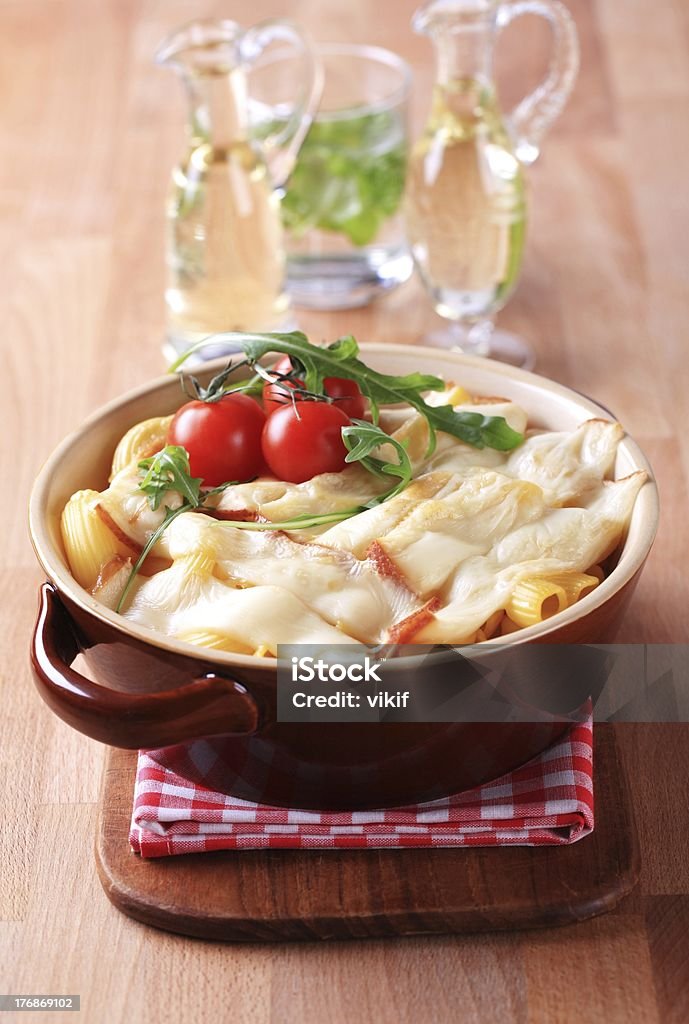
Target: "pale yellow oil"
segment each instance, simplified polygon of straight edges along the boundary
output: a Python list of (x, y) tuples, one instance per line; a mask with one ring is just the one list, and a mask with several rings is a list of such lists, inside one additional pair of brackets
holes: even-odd
[(168, 279), (166, 295), (169, 340), (179, 350), (212, 333), (235, 330), (243, 331), (276, 329), (283, 324), (290, 304), (284, 288), (285, 265), (278, 197), (271, 188), (265, 163), (248, 142), (239, 140), (221, 148), (205, 141), (192, 149), (184, 165), (176, 167), (167, 209), (168, 235), (167, 255)]
[(425, 132), (411, 153), (405, 200), (406, 230), (417, 268), (440, 315), (453, 319), (489, 316), (503, 305), (515, 287), (519, 275), (525, 235), (526, 208), (523, 175), (499, 113), (492, 88), (474, 78), (463, 78), (435, 85), (431, 116)]

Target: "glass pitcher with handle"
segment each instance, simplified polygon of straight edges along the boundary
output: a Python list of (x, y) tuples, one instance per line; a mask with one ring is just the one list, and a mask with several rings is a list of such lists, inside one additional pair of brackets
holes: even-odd
[[(408, 173), (405, 206), (406, 229), (415, 264), (437, 313), (451, 322), (450, 328), (427, 335), (426, 343), (494, 357), (522, 366), (534, 365), (530, 349), (519, 337), (494, 330), (493, 318), (511, 296), (518, 279), (524, 246), (527, 206), (523, 168), (537, 159), (544, 134), (561, 112), (574, 85), (580, 60), (575, 25), (565, 6), (555, 0), (520, 0), (500, 4), (495, 0), (435, 0), (416, 11), (411, 24), (417, 32), (430, 36), (436, 50), (437, 70), (430, 117), (424, 133), (413, 150)], [(497, 101), (492, 66), (497, 33), (524, 13), (540, 15), (551, 23), (554, 45), (547, 78), (509, 114), (503, 117)]]
[[(322, 85), (320, 67), (308, 37), (289, 20), (273, 19), (246, 30), (231, 20), (193, 22), (162, 41), (155, 55), (156, 62), (180, 73), (189, 105), (186, 154), (173, 171), (167, 210), (167, 354), (179, 354), (208, 335), (231, 330), (274, 330), (287, 326), (290, 303), (284, 285), (285, 267), (280, 210), (280, 190), (289, 175), (316, 108)], [(302, 64), (298, 97), (290, 102), (291, 118), (273, 134), (258, 140), (252, 131), (249, 86), (250, 72), (272, 44), (295, 49)], [(221, 353), (211, 347), (203, 350), (204, 357)]]

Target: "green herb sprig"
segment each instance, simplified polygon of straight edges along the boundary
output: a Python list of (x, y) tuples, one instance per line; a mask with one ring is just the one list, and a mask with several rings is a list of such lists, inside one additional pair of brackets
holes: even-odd
[(181, 495), (184, 502), (194, 508), (201, 503), (200, 490), (203, 479), (191, 477), (189, 458), (187, 451), (182, 446), (168, 445), (156, 455), (138, 462), (138, 468), (145, 474), (138, 487), (148, 497), (152, 510), (156, 511), (168, 493), (175, 492)]
[[(403, 491), (411, 481), (413, 476), (413, 468), (407, 450), (407, 442), (400, 442), (385, 433), (380, 427), (366, 421), (353, 420), (352, 425), (342, 428), (342, 438), (348, 450), (345, 460), (348, 464), (357, 461), (374, 474), (382, 478), (393, 476), (399, 482), (383, 495), (376, 497), (361, 507), (360, 511), (377, 505), (394, 497)], [(384, 445), (391, 446), (398, 459), (397, 463), (382, 460), (371, 453)]]
[[(523, 435), (512, 429), (503, 417), (486, 416), (476, 412), (457, 411), (450, 406), (432, 406), (425, 402), (422, 392), (443, 390), (446, 385), (442, 378), (418, 372), (400, 376), (384, 374), (371, 368), (358, 358), (359, 346), (352, 335), (344, 336), (325, 348), (312, 345), (301, 331), (287, 333), (251, 333), (227, 332), (202, 340), (177, 359), (170, 368), (171, 373), (178, 370), (190, 355), (208, 345), (211, 340), (215, 344), (227, 343), (242, 350), (247, 363), (253, 365), (270, 353), (284, 353), (299, 363), (305, 374), (304, 386), (310, 392), (323, 394), (325, 377), (344, 377), (354, 380), (369, 401), (373, 420), (377, 424), (380, 406), (407, 403), (424, 416), (429, 428), (428, 456), (434, 451), (437, 431), (443, 431), (476, 448), (488, 447), (503, 451), (510, 451), (523, 441)], [(256, 389), (256, 378), (230, 388), (229, 390)]]

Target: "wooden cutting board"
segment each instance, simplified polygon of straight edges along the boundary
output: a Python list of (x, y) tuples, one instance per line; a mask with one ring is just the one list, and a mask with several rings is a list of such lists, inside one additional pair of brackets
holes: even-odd
[(129, 849), (128, 840), (136, 759), (133, 752), (114, 750), (108, 754), (96, 844), (97, 867), (106, 895), (121, 911), (146, 924), (191, 936), (238, 941), (337, 939), (499, 930), (567, 924), (610, 911), (632, 890), (639, 876), (639, 854), (629, 792), (618, 756), (613, 725), (596, 725), (594, 754), (596, 826), (592, 835), (571, 846), (538, 848), (521, 847), (414, 850), (297, 851), (231, 851), (184, 855), (145, 861)]

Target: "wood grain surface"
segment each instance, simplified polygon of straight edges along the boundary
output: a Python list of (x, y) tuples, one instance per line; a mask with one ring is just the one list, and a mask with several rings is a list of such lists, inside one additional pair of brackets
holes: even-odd
[[(0, 0), (0, 207), (2, 394), (0, 592), (2, 596), (0, 766), (0, 992), (81, 993), (83, 1021), (118, 1024), (143, 1017), (151, 1024), (203, 1019), (245, 1022), (530, 1022), (558, 1024), (584, 1020), (668, 1024), (689, 1020), (689, 728), (624, 726), (622, 743), (637, 812), (642, 858), (641, 885), (617, 912), (582, 924), (544, 932), (261, 947), (203, 943), (148, 929), (117, 912), (101, 893), (92, 851), (103, 750), (63, 725), (36, 699), (29, 676), (27, 651), (40, 579), (26, 534), (25, 502), (35, 473), (50, 449), (97, 405), (162, 370), (163, 205), (168, 173), (182, 142), (182, 98), (166, 75), (151, 65), (151, 53), (164, 32), (195, 15), (229, 14), (247, 23), (286, 12), (307, 24), (318, 39), (378, 42), (408, 56), (417, 74), (414, 110), (417, 131), (427, 103), (431, 74), (429, 46), (408, 29), (414, 0), (302, 0), (298, 2), (185, 0)], [(569, 0), (582, 38), (583, 68), (575, 96), (530, 174), (533, 208), (522, 284), (499, 321), (529, 338), (538, 354), (538, 370), (591, 395), (613, 409), (644, 447), (656, 470), (663, 505), (661, 528), (623, 632), (626, 641), (687, 641), (687, 430), (688, 295), (689, 7), (680, 0)], [(299, 321), (317, 339), (351, 331), (364, 340), (414, 341), (435, 319), (416, 282), (376, 305), (350, 315), (302, 315)], [(498, 54), (504, 96), (515, 96), (538, 76), (547, 40), (537, 27), (523, 23), (501, 43)], [(44, 1013), (15, 1015), (23, 1024), (48, 1019)]]

